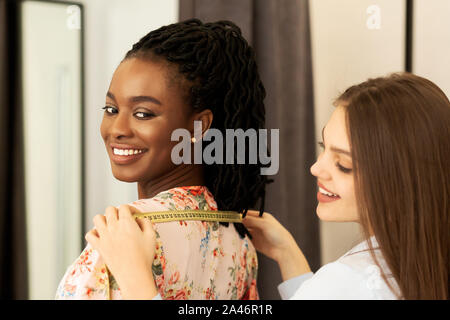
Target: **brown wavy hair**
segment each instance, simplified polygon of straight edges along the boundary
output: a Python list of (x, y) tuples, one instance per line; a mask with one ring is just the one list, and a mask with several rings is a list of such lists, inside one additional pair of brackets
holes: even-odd
[[(401, 292), (396, 291), (387, 280), (388, 275), (382, 273), (383, 279), (399, 299), (449, 299), (449, 244), (450, 158), (450, 102), (442, 90), (429, 80), (409, 73), (396, 73), (385, 77), (371, 79), (349, 88), (335, 100), (334, 106), (342, 106), (346, 109), (347, 130), (350, 142), (354, 171), (355, 190), (363, 235), (367, 241), (373, 232), (387, 265), (396, 281)], [(383, 271), (375, 256), (373, 247), (369, 242), (369, 248), (372, 258)]]

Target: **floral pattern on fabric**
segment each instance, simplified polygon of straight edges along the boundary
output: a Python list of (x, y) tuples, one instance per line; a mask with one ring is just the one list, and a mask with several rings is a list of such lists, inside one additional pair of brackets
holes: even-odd
[[(234, 299), (259, 299), (256, 283), (258, 263), (255, 249), (247, 236), (241, 239), (231, 222), (228, 228), (216, 222), (194, 221), (174, 221), (155, 224), (156, 236), (156, 251), (152, 271), (159, 293), (163, 299), (219, 299), (223, 300)], [(97, 252), (88, 244), (76, 261), (68, 268), (57, 289), (55, 299), (122, 299), (119, 286)], [(212, 195), (206, 187), (202, 186), (174, 187), (151, 198), (138, 200), (130, 204), (142, 212), (184, 210), (217, 210), (217, 205)]]

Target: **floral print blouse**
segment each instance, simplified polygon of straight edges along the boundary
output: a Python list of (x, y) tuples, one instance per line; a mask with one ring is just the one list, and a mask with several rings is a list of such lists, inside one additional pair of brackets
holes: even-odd
[[(248, 237), (241, 239), (231, 222), (227, 228), (218, 222), (186, 221), (172, 221), (174, 222), (155, 223), (156, 237), (156, 252), (152, 270), (155, 281), (162, 299), (259, 299), (256, 282), (258, 263), (255, 249)], [(68, 268), (57, 289), (55, 299), (121, 299), (120, 289), (112, 274), (108, 270), (97, 251), (92, 249), (88, 244), (76, 261)], [(149, 199), (141, 199), (130, 204), (142, 212), (176, 210), (217, 210), (217, 205), (212, 195), (205, 186), (174, 187)]]

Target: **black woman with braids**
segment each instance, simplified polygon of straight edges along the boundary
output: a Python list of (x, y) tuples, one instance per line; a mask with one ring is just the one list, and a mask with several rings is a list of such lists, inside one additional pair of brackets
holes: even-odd
[[(253, 50), (242, 36), (239, 28), (231, 22), (202, 23), (198, 20), (188, 20), (159, 28), (149, 33), (134, 45), (114, 72), (107, 94), (101, 130), (114, 177), (125, 182), (137, 182), (139, 200), (119, 207), (107, 207), (104, 214), (95, 216), (93, 229), (86, 234), (87, 246), (75, 263), (69, 267), (57, 290), (56, 299), (152, 299), (158, 294), (164, 299), (259, 299), (256, 286), (257, 256), (244, 225), (236, 222), (188, 220), (184, 219), (162, 223), (134, 217), (136, 213), (182, 210), (206, 210), (217, 215), (216, 210), (237, 212), (245, 216), (247, 210), (256, 206), (263, 212), (265, 187), (268, 182), (267, 176), (259, 174), (263, 164), (218, 164), (173, 163), (171, 156), (172, 150), (179, 142), (170, 138), (175, 129), (184, 128), (190, 133), (192, 154), (208, 128), (215, 128), (225, 134), (225, 129), (264, 129), (265, 111), (263, 102), (265, 91), (258, 74)], [(201, 121), (202, 133), (195, 137), (195, 121)], [(202, 141), (202, 149), (209, 144)]]

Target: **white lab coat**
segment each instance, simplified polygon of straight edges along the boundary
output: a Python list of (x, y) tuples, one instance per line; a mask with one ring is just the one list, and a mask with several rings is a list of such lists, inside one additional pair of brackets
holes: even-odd
[[(312, 272), (286, 281), (279, 285), (278, 289), (282, 299), (303, 300), (319, 299), (334, 300), (344, 299), (365, 300), (374, 300), (398, 299), (395, 295), (389, 288), (381, 276), (381, 270), (374, 262), (368, 250), (367, 242), (364, 241), (356, 246), (336, 261), (325, 265), (314, 274)], [(400, 293), (396, 281), (392, 276), (379, 249), (374, 250), (376, 257), (382, 268), (388, 276), (388, 280), (392, 285), (395, 291)], [(372, 245), (374, 248), (378, 247), (375, 237), (371, 237)]]

